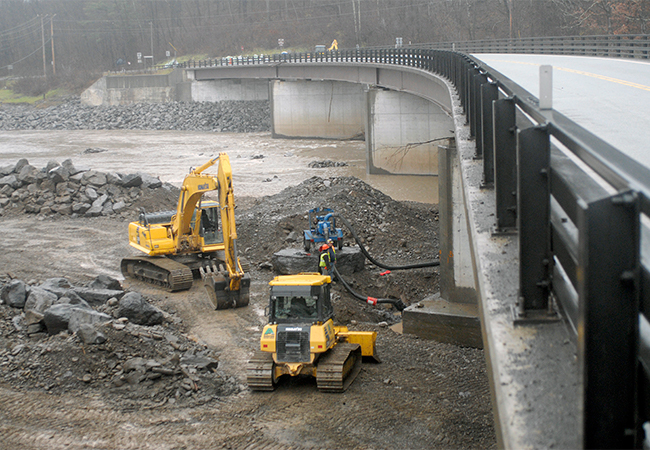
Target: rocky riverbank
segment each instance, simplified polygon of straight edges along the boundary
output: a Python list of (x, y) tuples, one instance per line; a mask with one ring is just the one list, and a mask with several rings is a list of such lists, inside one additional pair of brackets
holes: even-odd
[(159, 103), (143, 103), (121, 106), (103, 106), (97, 107), (82, 105), (78, 98), (72, 98), (59, 105), (42, 108), (23, 105), (0, 105), (0, 130), (92, 130), (115, 129), (140, 130), (175, 130), (192, 131), (235, 132), (244, 133), (270, 131), (270, 114), (268, 101), (179, 102)]

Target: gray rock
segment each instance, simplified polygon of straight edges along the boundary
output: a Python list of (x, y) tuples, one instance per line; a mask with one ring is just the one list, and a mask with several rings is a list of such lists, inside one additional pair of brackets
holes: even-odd
[(53, 335), (60, 333), (62, 331), (68, 330), (70, 318), (73, 310), (78, 307), (70, 304), (54, 304), (43, 313), (43, 321), (47, 330), (48, 334)]
[(81, 214), (85, 214), (87, 211), (91, 209), (92, 205), (89, 203), (76, 202), (78, 203), (73, 203), (71, 207), (73, 213)]
[[(283, 249), (273, 254), (272, 259), (273, 270), (281, 274), (293, 274), (303, 272), (317, 272), (318, 268), (319, 256), (318, 252), (308, 254), (301, 249)], [(337, 270), (343, 275), (349, 275), (364, 269), (365, 259), (361, 251), (358, 247), (346, 247), (336, 251), (337, 262), (336, 263)]]
[(93, 201), (92, 206), (93, 207), (103, 207), (104, 203), (106, 203), (108, 200), (108, 196), (107, 194), (103, 194), (95, 200)]
[(16, 175), (12, 174), (0, 178), (0, 187), (7, 186), (8, 186), (14, 189), (18, 189), (21, 185), (22, 184), (18, 179)]
[(110, 172), (106, 174), (107, 179), (107, 183), (113, 185), (119, 186), (123, 185), (121, 176), (119, 174)]
[(98, 345), (103, 343), (107, 341), (107, 337), (93, 325), (89, 324), (81, 324), (79, 329), (76, 333), (83, 343), (89, 345)]
[(42, 283), (38, 287), (53, 293), (57, 295), (57, 297), (62, 297), (72, 286), (69, 281), (65, 278), (51, 278), (46, 280)]
[(118, 213), (120, 212), (126, 208), (126, 206), (125, 202), (121, 201), (117, 201), (119, 202), (114, 203), (112, 208), (113, 210), (113, 212)]
[(90, 304), (94, 306), (101, 305), (105, 304), (110, 298), (114, 297), (120, 299), (125, 295), (124, 291), (120, 290), (101, 289), (97, 289), (82, 287), (75, 287), (71, 290), (78, 295)]
[(35, 183), (38, 179), (38, 175), (39, 171), (36, 167), (29, 165), (25, 165), (19, 173), (17, 177), (19, 181), (23, 184), (28, 184)]
[(12, 173), (13, 173), (14, 167), (14, 165), (7, 165), (3, 166), (0, 166), (0, 177), (3, 177)]
[(39, 287), (32, 287), (30, 291), (24, 306), (25, 311), (34, 311), (43, 314), (45, 310), (52, 306), (54, 302), (58, 299), (57, 295)]
[(84, 192), (87, 198), (92, 201), (95, 201), (99, 196), (96, 190), (93, 188), (89, 186), (87, 186)]
[(80, 170), (75, 167), (71, 159), (66, 159), (61, 165), (67, 170), (70, 176), (74, 176), (80, 172)]
[(19, 160), (14, 167), (14, 168), (13, 172), (17, 174), (18, 172), (19, 174), (23, 167), (29, 164), (28, 160), (24, 158), (23, 158)]
[(119, 281), (109, 276), (104, 274), (99, 274), (88, 286), (93, 289), (107, 289), (117, 291), (121, 291), (122, 287)]
[(147, 361), (143, 358), (139, 357), (134, 357), (136, 358), (131, 358), (125, 361), (122, 365), (122, 369), (126, 374), (132, 371), (137, 370), (146, 371), (146, 365)]
[(142, 179), (140, 175), (138, 174), (127, 174), (122, 177), (122, 186), (126, 188), (133, 187), (138, 187), (142, 185)]
[(107, 322), (112, 320), (112, 317), (106, 314), (98, 312), (94, 310), (76, 307), (72, 309), (69, 321), (68, 328), (70, 332), (77, 333), (82, 325), (87, 324), (92, 325)]
[(162, 183), (159, 179), (147, 174), (142, 173), (138, 174), (141, 176), (143, 186), (151, 189), (155, 189), (161, 187)]
[(123, 296), (118, 305), (117, 313), (118, 317), (127, 317), (131, 322), (142, 325), (149, 326), (163, 323), (164, 316), (162, 311), (150, 304), (137, 292), (129, 292)]
[(28, 293), (27, 287), (23, 281), (19, 280), (11, 280), (3, 286), (0, 292), (0, 299), (9, 306), (16, 308), (24, 308)]
[(99, 187), (103, 186), (107, 184), (107, 179), (106, 174), (100, 172), (90, 171), (85, 173), (84, 174), (83, 179), (88, 183), (93, 185)]
[(68, 181), (69, 177), (69, 173), (67, 169), (62, 166), (58, 166), (48, 171), (48, 176), (53, 182), (58, 183)]
[(218, 368), (218, 360), (206, 356), (196, 355), (189, 355), (181, 357), (180, 363), (190, 366), (193, 366), (201, 370), (210, 370)]
[(46, 173), (55, 168), (61, 165), (56, 161), (54, 160), (50, 160), (47, 164), (44, 169)]

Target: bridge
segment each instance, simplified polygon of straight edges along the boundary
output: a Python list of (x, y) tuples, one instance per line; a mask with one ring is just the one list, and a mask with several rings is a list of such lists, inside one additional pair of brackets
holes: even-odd
[[(281, 107), (284, 94), (292, 98), (308, 96), (323, 118), (331, 122), (335, 91), (343, 99), (361, 99), (363, 107), (348, 106), (360, 110), (367, 144), (369, 170), (392, 171), (383, 149), (403, 148), (413, 142), (441, 144), (418, 153), (411, 167), (420, 167), (427, 153), (437, 152), (437, 159), (424, 164), (426, 173), (437, 173), (440, 178), (441, 243), (441, 296), (455, 312), (449, 316), (433, 305), (430, 313), (444, 340), (473, 335), (478, 319), (472, 316), (472, 306), (480, 319), (480, 340), (486, 353), (499, 447), (509, 448), (642, 448), (650, 418), (650, 322), (649, 220), (650, 212), (650, 170), (599, 136), (552, 107), (550, 68), (542, 67), (539, 93), (532, 93), (509, 78), (469, 52), (509, 51), (607, 56), (648, 58), (648, 42), (644, 39), (599, 38), (578, 43), (548, 39), (549, 43), (496, 43), (493, 47), (437, 49), (428, 47), (355, 49), (330, 52), (274, 55), (267, 57), (194, 62), (184, 68), (188, 76), (182, 89), (217, 80), (258, 80), (270, 87), (275, 129), (296, 130), (282, 117), (294, 107)], [(408, 119), (380, 114), (387, 105), (404, 105), (401, 95), (417, 97)], [(339, 90), (338, 82), (363, 86), (363, 92)], [(393, 120), (398, 120), (402, 141), (391, 140)], [(307, 83), (327, 83), (331, 93), (322, 92)], [(412, 118), (418, 125), (410, 133), (402, 132)], [(345, 132), (352, 135), (359, 129), (352, 126)]]

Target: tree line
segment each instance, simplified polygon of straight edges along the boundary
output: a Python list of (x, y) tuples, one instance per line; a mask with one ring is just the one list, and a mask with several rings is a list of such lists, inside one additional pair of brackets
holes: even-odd
[(94, 0), (0, 0), (0, 76), (34, 77), (43, 76), (72, 84), (83, 84), (105, 70), (133, 69), (164, 61), (170, 57), (194, 54), (213, 56), (249, 54), (265, 50), (312, 49), (316, 44), (328, 45), (336, 38), (340, 48), (363, 46), (393, 45), (398, 36), (406, 43), (451, 42), (499, 38), (602, 34), (631, 34), (646, 33), (650, 10), (650, 0)]

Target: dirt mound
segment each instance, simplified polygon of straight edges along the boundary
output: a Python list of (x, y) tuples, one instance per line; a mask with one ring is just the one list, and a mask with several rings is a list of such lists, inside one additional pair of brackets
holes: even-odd
[[(247, 200), (244, 207), (237, 210), (237, 228), (241, 253), (257, 270), (270, 272), (266, 275), (270, 280), (271, 260), (272, 254), (284, 248), (303, 248), (303, 230), (309, 228), (307, 211), (317, 207), (330, 208), (350, 222), (371, 255), (381, 263), (397, 266), (435, 260), (439, 257), (438, 212), (436, 205), (396, 201), (355, 177), (338, 177), (326, 179), (313, 177), (297, 185), (286, 189), (276, 195)], [(389, 274), (380, 275), (386, 271), (368, 262), (365, 270), (354, 274), (347, 280), (357, 292), (374, 297), (402, 299), (406, 306), (438, 291), (438, 267), (401, 271), (393, 271)], [(353, 297), (337, 283), (334, 290), (335, 315), (340, 322), (345, 323), (351, 320), (374, 322), (387, 321), (392, 324), (399, 319), (394, 310), (368, 306)], [(350, 231), (339, 221), (336, 225), (344, 230), (345, 245), (356, 245)]]

